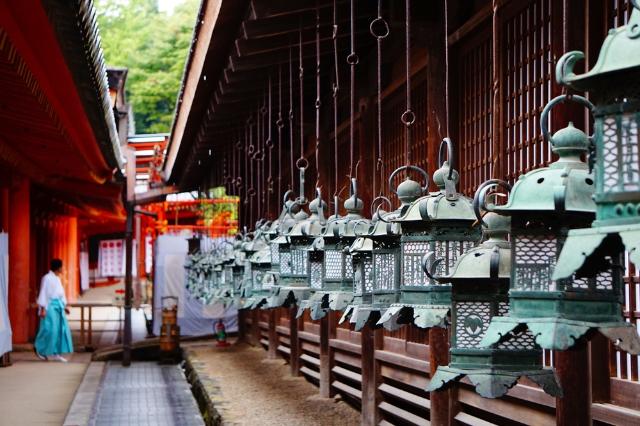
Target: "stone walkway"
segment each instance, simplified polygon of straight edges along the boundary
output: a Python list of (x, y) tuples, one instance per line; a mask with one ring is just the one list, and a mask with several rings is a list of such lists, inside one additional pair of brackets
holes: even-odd
[(204, 424), (197, 405), (182, 370), (176, 365), (160, 365), (154, 362), (137, 362), (128, 367), (123, 367), (117, 362), (108, 362), (102, 370), (101, 363), (92, 363), (78, 392), (64, 424), (68, 425), (85, 424), (100, 426), (104, 425), (123, 426), (156, 426), (199, 426)]

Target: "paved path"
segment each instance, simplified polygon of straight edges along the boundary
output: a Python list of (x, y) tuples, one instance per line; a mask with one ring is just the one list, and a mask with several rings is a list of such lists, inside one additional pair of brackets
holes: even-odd
[[(145, 425), (152, 426), (200, 426), (204, 424), (197, 405), (182, 371), (178, 365), (160, 365), (154, 362), (142, 362), (134, 363), (129, 367), (123, 367), (117, 362), (109, 362), (102, 372), (102, 363), (92, 363), (87, 375), (79, 391), (64, 425), (80, 424), (117, 426), (122, 425), (140, 426)], [(100, 380), (95, 380), (98, 370), (101, 374)]]
[(13, 365), (6, 368), (0, 368), (0, 425), (60, 425), (63, 421), (79, 384), (90, 361), (90, 354), (83, 354), (77, 353), (70, 356), (69, 363), (49, 362), (38, 360), (32, 352), (15, 352), (11, 354)]

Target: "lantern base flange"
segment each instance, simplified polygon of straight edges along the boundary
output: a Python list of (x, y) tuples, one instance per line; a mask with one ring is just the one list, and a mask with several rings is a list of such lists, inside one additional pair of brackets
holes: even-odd
[(356, 305), (354, 304), (347, 307), (339, 322), (341, 324), (348, 319), (350, 323), (354, 324), (354, 331), (360, 331), (367, 323), (376, 324), (381, 314), (381, 309), (372, 305)]
[(461, 380), (463, 377), (467, 377), (474, 386), (477, 393), (486, 398), (498, 398), (504, 396), (517, 382), (520, 377), (526, 377), (536, 383), (548, 394), (557, 397), (562, 397), (562, 389), (560, 386), (559, 381), (553, 370), (549, 369), (545, 369), (518, 371), (514, 371), (490, 369), (460, 369), (447, 366), (439, 366), (426, 389), (429, 392), (441, 389), (453, 382)]
[(327, 307), (327, 293), (315, 292), (317, 293), (313, 293), (309, 299), (300, 301), (298, 310), (296, 318), (300, 318), (304, 313), (305, 310), (309, 309), (311, 319), (315, 321), (319, 320), (325, 316), (328, 310)]
[(528, 318), (494, 317), (479, 345), (481, 347), (487, 347), (507, 339), (508, 334), (518, 328), (528, 328), (535, 337), (536, 344), (544, 349), (555, 350), (566, 350), (574, 346), (579, 339), (592, 330), (597, 330), (606, 336), (622, 350), (632, 354), (640, 354), (640, 337), (633, 324), (622, 321), (602, 323), (586, 322), (557, 318)]
[(450, 309), (449, 306), (437, 305), (420, 305), (398, 304), (392, 304), (384, 313), (376, 325), (383, 325), (388, 331), (394, 331), (400, 328), (404, 325), (412, 323), (421, 328), (442, 327), (446, 327), (447, 320)]

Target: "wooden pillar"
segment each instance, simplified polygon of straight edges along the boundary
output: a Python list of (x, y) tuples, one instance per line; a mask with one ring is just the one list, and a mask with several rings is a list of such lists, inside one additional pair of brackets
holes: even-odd
[(270, 309), (266, 312), (268, 312), (268, 359), (277, 359), (278, 355), (277, 354), (278, 341), (278, 337), (276, 329), (276, 322), (277, 318), (275, 309)]
[[(446, 328), (434, 327), (429, 330), (429, 350), (430, 378), (434, 375), (439, 366), (445, 366), (449, 364), (449, 344), (448, 331)], [(432, 425), (444, 426), (452, 424), (452, 416), (450, 404), (451, 402), (451, 392), (449, 388), (444, 390), (434, 391), (430, 393), (430, 421)]]
[(66, 244), (67, 246), (67, 258), (68, 266), (67, 264), (68, 276), (68, 301), (76, 301), (79, 291), (79, 253), (78, 230), (78, 218), (70, 215), (67, 219), (67, 229), (68, 231)]
[(28, 339), (29, 321), (28, 322), (29, 307), (31, 296), (29, 290), (30, 274), (30, 183), (28, 179), (16, 176), (10, 189), (9, 199), (9, 311), (14, 343), (26, 343)]
[(591, 389), (593, 402), (610, 402), (611, 398), (610, 369), (609, 371), (610, 350), (611, 348), (609, 339), (599, 333), (595, 333), (589, 344), (589, 361), (591, 376)]
[(259, 310), (251, 310), (252, 319), (251, 336), (251, 341), (252, 345), (256, 346), (260, 346), (261, 333), (260, 328), (259, 321), (260, 319)]
[(331, 385), (332, 379), (332, 371), (334, 364), (333, 352), (330, 346), (330, 339), (335, 338), (336, 332), (337, 320), (336, 313), (329, 311), (320, 321), (320, 393), (320, 397), (329, 398), (333, 396)]
[(554, 351), (555, 368), (560, 380), (561, 385), (564, 392), (564, 396), (556, 399), (556, 423), (561, 426), (578, 425), (591, 425), (591, 377), (589, 365), (589, 355), (587, 342), (581, 339), (574, 347), (564, 351)]
[(289, 334), (290, 342), (290, 364), (291, 372), (292, 376), (300, 376), (300, 348), (298, 336), (298, 330), (300, 325), (298, 319), (296, 318), (297, 310), (297, 306), (295, 304), (288, 308), (289, 312), (290, 336)]
[(361, 359), (362, 365), (361, 369), (362, 385), (361, 418), (361, 425), (368, 426), (378, 425), (380, 421), (380, 414), (378, 406), (382, 398), (378, 388), (380, 384), (381, 377), (379, 364), (375, 358), (375, 353), (376, 349), (382, 349), (383, 337), (383, 329), (373, 329), (369, 323), (361, 330)]

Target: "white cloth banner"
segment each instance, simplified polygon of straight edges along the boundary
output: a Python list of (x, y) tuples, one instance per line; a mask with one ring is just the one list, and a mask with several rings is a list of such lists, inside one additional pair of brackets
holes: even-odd
[(87, 291), (90, 287), (89, 264), (89, 252), (80, 252), (79, 260), (80, 268), (80, 281), (81, 291), (83, 292)]
[[(113, 239), (111, 240), (104, 240), (100, 241), (98, 256), (99, 277), (125, 277), (126, 257), (125, 240), (121, 239)], [(133, 252), (132, 273), (135, 276), (137, 272), (136, 270), (137, 264), (136, 259), (137, 257), (136, 242), (134, 239), (132, 248)]]
[(9, 257), (8, 234), (1, 231), (0, 236), (0, 356), (12, 350), (12, 333), (8, 311), (8, 301)]
[(160, 235), (156, 241), (155, 250), (154, 301), (154, 333), (159, 336), (162, 316), (162, 297), (173, 296), (178, 298), (178, 323), (181, 329), (181, 334), (193, 336), (213, 334), (215, 323), (222, 317), (227, 331), (234, 332), (238, 330), (237, 315), (237, 308), (226, 308), (221, 304), (204, 305), (199, 301), (191, 297), (185, 288), (186, 280), (186, 272), (184, 264), (188, 250), (188, 243), (186, 237), (170, 235)]

